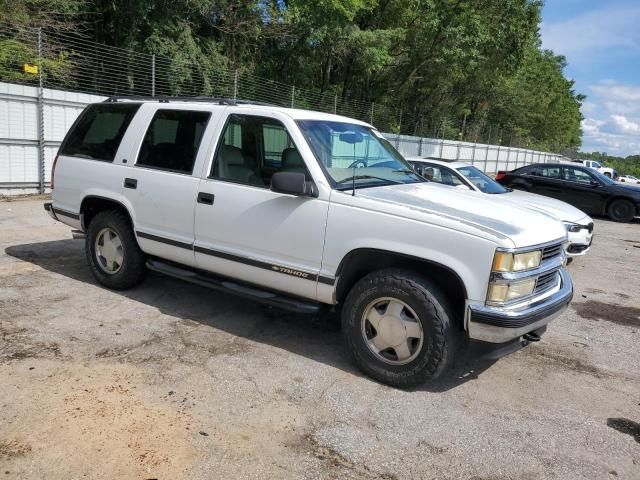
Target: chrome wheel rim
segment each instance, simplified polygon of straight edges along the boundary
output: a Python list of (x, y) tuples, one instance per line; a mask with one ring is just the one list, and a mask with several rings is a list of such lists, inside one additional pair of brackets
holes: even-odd
[(122, 267), (124, 256), (124, 252), (121, 240), (116, 232), (110, 228), (103, 228), (97, 235), (95, 243), (95, 255), (98, 264), (103, 271), (109, 274), (116, 274)]
[(377, 358), (385, 363), (395, 365), (403, 365), (411, 362), (417, 357), (422, 347), (424, 336), (422, 327), (414, 310), (404, 302), (395, 298), (383, 297), (373, 301), (365, 308), (362, 318), (362, 335), (369, 349)]

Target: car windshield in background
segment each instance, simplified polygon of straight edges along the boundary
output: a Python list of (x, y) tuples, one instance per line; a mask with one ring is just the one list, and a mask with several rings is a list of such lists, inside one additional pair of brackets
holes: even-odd
[(475, 186), (484, 193), (491, 194), (501, 194), (510, 191), (475, 167), (471, 166), (464, 167), (459, 168), (456, 170), (465, 177)]
[(298, 120), (298, 124), (316, 158), (330, 177), (336, 189), (350, 189), (354, 183), (357, 187), (368, 187), (397, 184), (425, 182), (426, 180), (415, 173), (411, 167), (389, 142), (376, 131), (361, 125), (331, 121), (309, 120)]
[(589, 173), (593, 176), (594, 176), (602, 183), (606, 185), (614, 185), (617, 183), (609, 177), (596, 170), (591, 170)]

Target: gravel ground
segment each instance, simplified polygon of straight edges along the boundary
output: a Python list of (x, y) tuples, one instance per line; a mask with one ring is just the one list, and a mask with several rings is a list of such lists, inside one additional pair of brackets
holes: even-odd
[(552, 324), (541, 342), (494, 362), (471, 356), (461, 359), (446, 380), (410, 392), (397, 390), (375, 383), (357, 371), (342, 346), (339, 333), (312, 319), (281, 312), (152, 273), (141, 287), (125, 292), (112, 292), (96, 285), (85, 263), (82, 241), (72, 240), (68, 228), (51, 220), (42, 209), (42, 199), (0, 203), (0, 479), (73, 479), (77, 478), (198, 479), (210, 478), (443, 479), (640, 478), (640, 274), (640, 223), (622, 225), (596, 219), (596, 237), (591, 253), (569, 265), (577, 289), (572, 307)]

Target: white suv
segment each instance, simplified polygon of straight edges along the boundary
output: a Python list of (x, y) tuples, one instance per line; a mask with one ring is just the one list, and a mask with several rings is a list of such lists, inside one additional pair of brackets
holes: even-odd
[(565, 266), (566, 229), (555, 218), (467, 192), (424, 181), (372, 126), (354, 119), (314, 112), (210, 99), (113, 99), (87, 107), (67, 134), (54, 164), (52, 176), (53, 202), (44, 206), (54, 218), (86, 233), (86, 258), (97, 281), (110, 288), (126, 289), (142, 281), (147, 269), (300, 312), (310, 313), (339, 308), (345, 339), (358, 365), (372, 377), (394, 386), (407, 387), (438, 377), (454, 356), (461, 339), (505, 344), (504, 352), (539, 339), (548, 322), (566, 308), (572, 297), (572, 284)]

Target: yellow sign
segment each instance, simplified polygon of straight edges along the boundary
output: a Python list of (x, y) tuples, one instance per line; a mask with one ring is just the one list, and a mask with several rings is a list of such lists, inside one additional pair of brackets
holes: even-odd
[(38, 74), (38, 66), (36, 65), (28, 64), (24, 64), (23, 68), (25, 73), (34, 74)]

